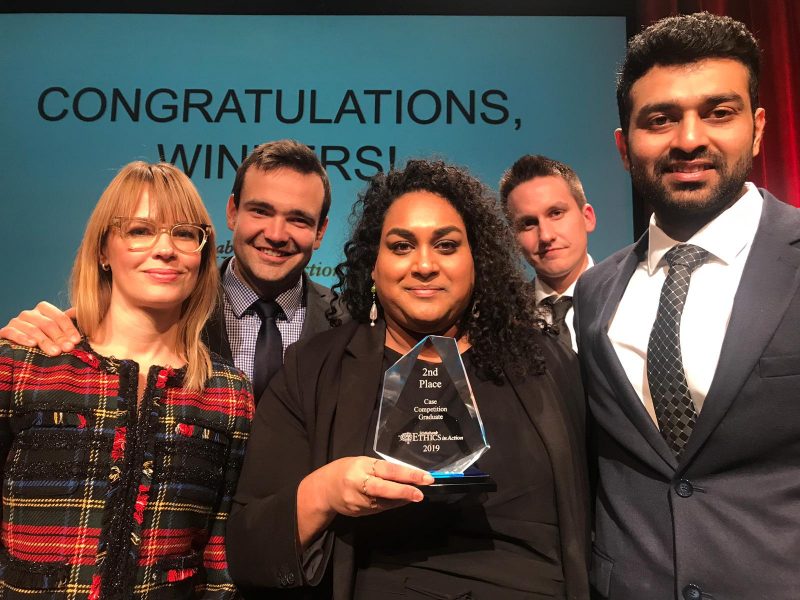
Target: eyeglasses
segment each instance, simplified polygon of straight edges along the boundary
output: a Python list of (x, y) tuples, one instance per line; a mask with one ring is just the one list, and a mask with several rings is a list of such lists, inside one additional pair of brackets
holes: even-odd
[(185, 223), (177, 223), (170, 227), (161, 227), (152, 220), (144, 218), (114, 217), (111, 221), (111, 226), (117, 228), (121, 237), (128, 245), (129, 251), (145, 251), (152, 248), (162, 233), (168, 233), (173, 246), (177, 251), (189, 254), (201, 251), (206, 242), (211, 229), (209, 225)]

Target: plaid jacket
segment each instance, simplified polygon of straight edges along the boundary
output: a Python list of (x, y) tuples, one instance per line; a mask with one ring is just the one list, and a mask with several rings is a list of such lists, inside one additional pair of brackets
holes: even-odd
[(98, 356), (84, 343), (70, 353), (55, 358), (0, 340), (0, 457), (3, 465), (0, 599), (102, 599), (231, 598), (236, 592), (228, 573), (225, 552), (225, 525), (254, 411), (250, 385), (243, 374), (219, 360), (213, 360), (213, 372), (202, 393), (180, 388), (183, 372), (152, 366), (142, 401), (137, 407), (137, 363)]

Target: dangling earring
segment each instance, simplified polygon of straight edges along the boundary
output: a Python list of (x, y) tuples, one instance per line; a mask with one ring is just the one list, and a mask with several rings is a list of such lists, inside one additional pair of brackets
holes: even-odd
[(107, 272), (110, 271), (110, 265), (107, 263), (100, 263), (102, 270)]
[(371, 288), (372, 298), (372, 303), (369, 314), (370, 324), (373, 328), (378, 317), (378, 311), (376, 301), (376, 288), (374, 282)]
[(476, 299), (473, 303), (472, 307), (471, 312), (473, 319), (477, 320), (480, 316), (479, 303)]

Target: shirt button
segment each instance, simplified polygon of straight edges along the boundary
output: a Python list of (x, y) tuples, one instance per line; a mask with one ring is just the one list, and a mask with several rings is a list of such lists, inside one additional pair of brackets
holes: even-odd
[(688, 480), (682, 479), (675, 484), (675, 490), (678, 495), (683, 498), (687, 498), (693, 495), (694, 489), (692, 483)]

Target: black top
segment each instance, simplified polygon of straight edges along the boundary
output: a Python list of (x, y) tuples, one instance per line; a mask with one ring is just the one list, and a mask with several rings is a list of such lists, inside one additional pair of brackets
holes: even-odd
[[(228, 519), (226, 533), (228, 566), (235, 582), (254, 597), (296, 598), (308, 594), (324, 599), (353, 600), (357, 569), (356, 559), (361, 547), (355, 536), (372, 518), (337, 516), (325, 534), (317, 572), (324, 580), (307, 578), (297, 539), (296, 511), (298, 483), (310, 472), (340, 458), (361, 456), (372, 444), (370, 422), (383, 377), (386, 328), (381, 320), (374, 325), (350, 322), (305, 341), (299, 341), (287, 350), (283, 369), (273, 378), (257, 411), (236, 496), (237, 508)], [(530, 464), (532, 456), (549, 459), (557, 508), (561, 566), (569, 600), (588, 600), (589, 509), (584, 438), (584, 396), (575, 354), (556, 341), (532, 330), (547, 368), (543, 374), (507, 375), (506, 384), (499, 389), (476, 378), (474, 386), (488, 427), (504, 416), (502, 409), (492, 410), (486, 404), (508, 405), (514, 394), (522, 409), (504, 417), (518, 428), (537, 432), (547, 453), (526, 452), (521, 460), (517, 447), (489, 429), (487, 438), (495, 446), (486, 453), (486, 461), (507, 455), (514, 474), (493, 473), (501, 490), (491, 496), (491, 501), (526, 507), (544, 494), (517, 483), (522, 470), (542, 474)], [(545, 535), (553, 520), (533, 520), (533, 526), (519, 518), (509, 527), (493, 510), (487, 519), (492, 523), (490, 543), (502, 547), (506, 558), (517, 558), (511, 547), (529, 558), (524, 569), (505, 563), (494, 569), (482, 562), (487, 552), (476, 549), (467, 557), (460, 545), (474, 540), (458, 531), (442, 539), (452, 546), (435, 558), (464, 563), (472, 576), (489, 578), (500, 570), (513, 574), (526, 573), (513, 579), (531, 587), (538, 582), (543, 589), (560, 575), (546, 578), (550, 559), (538, 556), (557, 546), (555, 534)], [(512, 600), (548, 597), (548, 594), (500, 589), (500, 593), (472, 595)], [(518, 539), (541, 539), (526, 554)], [(457, 584), (477, 585), (478, 580), (453, 575)], [(407, 536), (418, 535), (419, 528), (405, 522)], [(382, 592), (359, 596), (384, 599), (392, 596)], [(538, 534), (519, 536), (519, 531), (530, 526)], [(499, 532), (510, 532), (515, 542), (507, 543)], [(378, 569), (362, 570), (359, 585), (369, 573)], [(480, 461), (484, 470), (495, 468)], [(550, 598), (564, 596), (556, 592)]]
[[(377, 592), (405, 594), (404, 589), (455, 595), (470, 592), (472, 598), (509, 597), (512, 589), (520, 592), (520, 599), (537, 593), (558, 597), (564, 595), (558, 523), (551, 462), (541, 438), (509, 384), (499, 385), (479, 377), (474, 366), (471, 351), (461, 355), (485, 428), (489, 448), (475, 465), (493, 477), (498, 488), (496, 493), (433, 498), (358, 520), (355, 598), (374, 598)], [(374, 456), (373, 445), (378, 412), (376, 401), (366, 446), (366, 454)], [(408, 380), (420, 379), (424, 367), (436, 367), (434, 363), (418, 360)], [(396, 362), (401, 355), (387, 348), (384, 353), (384, 371)]]

